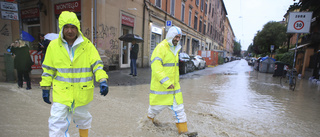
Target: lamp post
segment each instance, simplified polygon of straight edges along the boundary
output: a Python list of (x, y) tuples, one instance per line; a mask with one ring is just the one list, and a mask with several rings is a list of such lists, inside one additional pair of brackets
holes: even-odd
[(270, 48), (271, 52), (271, 56), (272, 58), (272, 53), (274, 49), (274, 45), (271, 45)]

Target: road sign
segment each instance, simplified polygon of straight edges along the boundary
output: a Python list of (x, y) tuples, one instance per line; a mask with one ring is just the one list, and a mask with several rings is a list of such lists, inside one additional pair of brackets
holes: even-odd
[(171, 27), (172, 25), (172, 21), (166, 21), (166, 27)]
[(18, 11), (18, 7), (16, 3), (6, 2), (0, 2), (1, 8), (3, 10), (14, 11)]
[(2, 19), (16, 20), (20, 20), (18, 18), (18, 13), (14, 12), (6, 11), (1, 11), (1, 15)]
[(272, 52), (274, 49), (274, 45), (270, 45), (272, 46), (270, 48)]
[(310, 29), (311, 20), (312, 16), (312, 12), (290, 12), (289, 15), (289, 19), (287, 27), (287, 33), (309, 33)]

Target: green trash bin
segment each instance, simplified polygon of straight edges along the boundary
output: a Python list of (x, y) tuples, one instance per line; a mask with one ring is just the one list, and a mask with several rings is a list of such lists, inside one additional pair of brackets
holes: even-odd
[(284, 67), (286, 64), (288, 67), (289, 64), (283, 62), (277, 61), (275, 62), (275, 66), (274, 70), (275, 68), (274, 72), (273, 77), (277, 76), (281, 76), (286, 74), (286, 70), (285, 72)]
[(15, 75), (14, 70), (15, 72), (14, 65), (14, 60), (11, 54), (9, 53), (4, 53), (5, 63), (6, 80), (8, 82), (14, 82), (15, 80)]

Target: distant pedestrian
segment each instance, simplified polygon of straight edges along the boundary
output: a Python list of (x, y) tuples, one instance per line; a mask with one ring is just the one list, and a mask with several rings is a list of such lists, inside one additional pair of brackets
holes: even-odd
[(46, 40), (44, 36), (46, 36), (44, 34), (40, 34), (39, 38), (40, 36), (40, 39), (39, 46), (37, 51), (39, 52), (42, 51), (43, 56), (41, 60), (41, 63), (43, 63), (45, 56), (46, 51), (48, 46), (50, 42), (51, 41), (47, 39)]
[(31, 67), (33, 64), (33, 62), (29, 53), (29, 48), (25, 43), (25, 41), (17, 39), (13, 44), (12, 42), (10, 49), (13, 55), (15, 56), (14, 61), (14, 67), (17, 71), (18, 79), (18, 87), (21, 88), (23, 87), (23, 80), (26, 81), (27, 85), (26, 89), (29, 90), (31, 89), (31, 82), (29, 74), (32, 69)]
[(159, 114), (163, 109), (168, 108), (172, 111), (179, 134), (184, 134), (188, 136), (196, 136), (198, 132), (188, 132), (187, 123), (187, 119), (186, 114), (184, 111), (183, 98), (179, 82), (179, 52), (181, 48), (179, 42), (181, 38), (182, 33), (180, 28), (174, 26), (169, 29), (165, 39), (157, 45), (152, 54), (151, 59), (151, 71), (152, 69), (151, 80), (149, 98), (148, 118), (154, 122), (155, 116)]
[(138, 54), (139, 49), (139, 45), (137, 44), (135, 40), (132, 41), (132, 46), (130, 48), (130, 58), (131, 62), (130, 63), (131, 73), (129, 75), (137, 76), (137, 69), (136, 62)]

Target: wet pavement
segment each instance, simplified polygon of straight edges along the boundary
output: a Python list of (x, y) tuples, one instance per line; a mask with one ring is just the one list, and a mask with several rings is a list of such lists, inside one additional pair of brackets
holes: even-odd
[[(190, 131), (197, 131), (200, 137), (207, 137), (216, 136), (221, 137), (256, 136), (315, 137), (320, 136), (320, 86), (305, 79), (297, 80), (297, 86), (295, 91), (291, 91), (288, 86), (281, 86), (279, 78), (266, 73), (261, 73), (254, 70), (249, 66), (245, 60), (238, 60), (211, 68), (200, 70), (180, 76), (181, 89), (183, 93), (185, 110), (188, 120), (188, 127)], [(148, 99), (150, 76), (151, 72), (150, 68), (138, 68), (138, 77), (133, 77), (129, 75), (129, 69), (124, 69), (107, 72), (109, 76), (109, 93), (106, 97), (100, 96), (98, 87), (95, 88), (94, 100), (91, 103), (91, 107), (90, 112), (93, 117), (92, 127), (89, 132), (89, 136), (94, 137), (121, 136), (165, 137), (170, 136), (171, 137), (179, 136), (170, 111), (166, 109), (155, 118), (159, 126), (155, 126), (146, 118), (148, 106)], [(48, 136), (48, 121), (50, 106), (42, 101), (41, 90), (34, 80), (32, 90), (18, 89), (15, 83), (0, 83), (0, 107), (1, 111), (0, 116), (0, 136), (17, 136), (33, 137)], [(68, 130), (71, 136), (79, 136), (76, 126), (73, 122)]]

